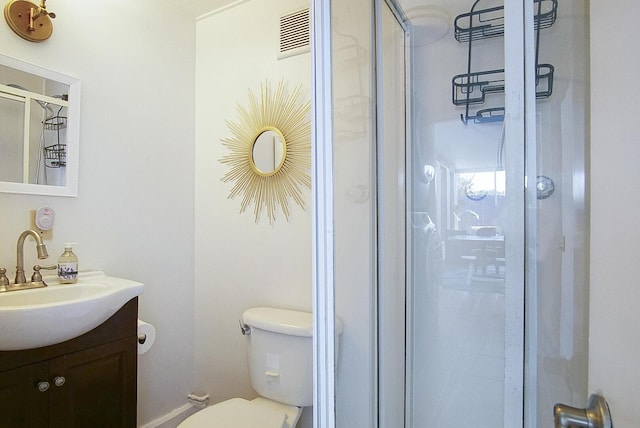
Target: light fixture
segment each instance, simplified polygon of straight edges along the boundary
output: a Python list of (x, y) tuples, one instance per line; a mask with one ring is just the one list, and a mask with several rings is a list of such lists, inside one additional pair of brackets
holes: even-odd
[(5, 5), (4, 12), (5, 19), (10, 28), (18, 35), (24, 39), (33, 42), (41, 42), (48, 39), (51, 35), (53, 31), (53, 27), (51, 19), (56, 17), (55, 13), (48, 12), (46, 8), (45, 0), (41, 0), (40, 6), (29, 1), (21, 0), (11, 0)]

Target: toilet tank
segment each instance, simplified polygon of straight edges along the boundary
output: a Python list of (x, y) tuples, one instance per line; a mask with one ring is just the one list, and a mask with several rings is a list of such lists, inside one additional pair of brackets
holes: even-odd
[(283, 403), (303, 407), (312, 406), (313, 387), (312, 313), (263, 307), (246, 310), (242, 318), (244, 324), (250, 328), (250, 333), (246, 336), (248, 341), (247, 350), (250, 376), (253, 389), (262, 396)]

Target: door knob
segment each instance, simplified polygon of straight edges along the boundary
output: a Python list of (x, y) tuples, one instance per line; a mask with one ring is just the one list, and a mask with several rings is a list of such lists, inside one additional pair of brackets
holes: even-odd
[(40, 381), (37, 385), (37, 388), (39, 392), (45, 392), (49, 389), (50, 385), (49, 382), (44, 381)]
[(54, 385), (58, 387), (60, 387), (64, 385), (66, 381), (65, 377), (61, 376), (56, 376), (54, 379)]
[(555, 428), (576, 428), (580, 427), (589, 428), (613, 428), (612, 421), (607, 403), (603, 396), (594, 394), (589, 397), (588, 407), (584, 409), (576, 408), (562, 404), (556, 404), (554, 407), (554, 416)]

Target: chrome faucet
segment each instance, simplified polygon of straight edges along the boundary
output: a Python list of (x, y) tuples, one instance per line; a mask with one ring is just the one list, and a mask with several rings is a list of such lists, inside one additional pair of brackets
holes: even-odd
[(46, 259), (48, 255), (46, 247), (38, 233), (32, 230), (26, 230), (20, 234), (17, 243), (17, 259), (16, 274), (14, 284), (15, 287), (27, 283), (24, 271), (24, 242), (27, 236), (31, 236), (36, 240), (37, 259)]

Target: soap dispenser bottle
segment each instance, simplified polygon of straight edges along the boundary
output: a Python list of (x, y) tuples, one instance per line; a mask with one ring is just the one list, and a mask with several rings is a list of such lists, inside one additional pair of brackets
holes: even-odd
[(66, 243), (65, 246), (64, 251), (59, 258), (58, 263), (58, 273), (59, 283), (64, 284), (71, 284), (77, 282), (78, 266), (78, 260), (77, 256), (73, 253), (72, 248), (73, 243)]

